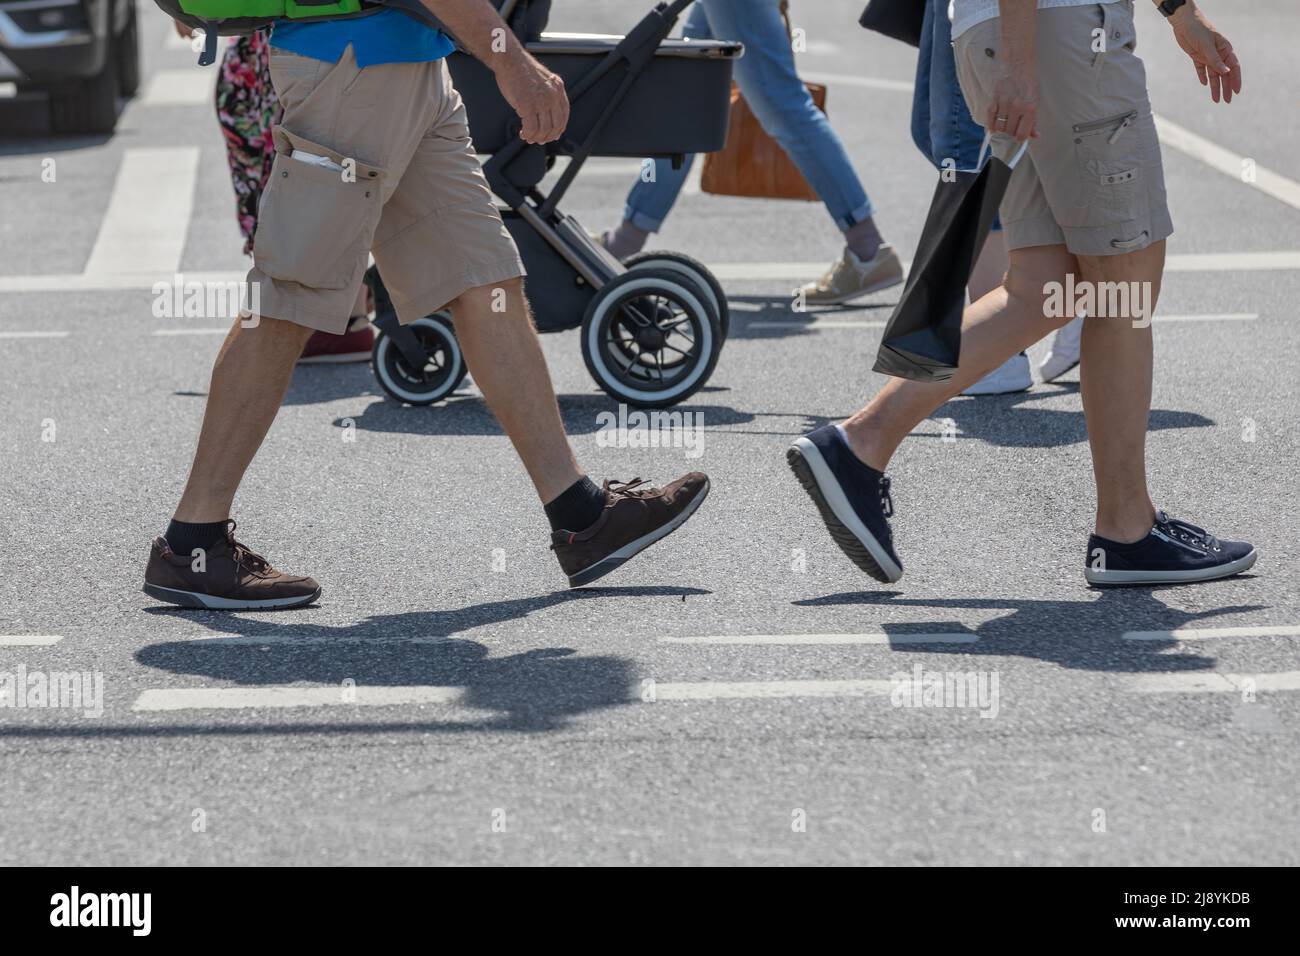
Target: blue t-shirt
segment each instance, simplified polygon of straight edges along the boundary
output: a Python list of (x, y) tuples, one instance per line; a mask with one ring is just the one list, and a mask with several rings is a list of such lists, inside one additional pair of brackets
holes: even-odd
[(395, 9), (388, 9), (367, 16), (305, 23), (279, 19), (274, 25), (270, 42), (273, 47), (315, 59), (336, 63), (351, 44), (358, 67), (363, 68), (387, 63), (436, 61), (454, 51), (454, 44), (444, 33)]

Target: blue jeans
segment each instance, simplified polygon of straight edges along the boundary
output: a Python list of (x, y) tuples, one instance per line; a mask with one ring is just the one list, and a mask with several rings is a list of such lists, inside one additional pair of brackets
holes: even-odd
[[(922, 153), (940, 170), (948, 160), (957, 169), (974, 169), (986, 130), (971, 117), (957, 78), (947, 0), (926, 0), (919, 52), (911, 124), (912, 138)], [(1000, 221), (995, 217), (993, 230), (1001, 229)]]
[[(796, 71), (794, 57), (777, 0), (697, 0), (691, 10), (682, 35), (698, 39), (715, 38), (742, 41), (746, 54), (735, 63), (735, 79), (746, 100), (765, 131), (785, 150), (826, 206), (842, 231), (873, 216), (873, 208), (842, 144), (823, 113), (817, 109)], [(629, 193), (624, 218), (643, 230), (659, 231), (684, 183), (695, 157), (690, 155), (676, 171), (669, 160), (656, 160), (654, 182), (639, 181)]]

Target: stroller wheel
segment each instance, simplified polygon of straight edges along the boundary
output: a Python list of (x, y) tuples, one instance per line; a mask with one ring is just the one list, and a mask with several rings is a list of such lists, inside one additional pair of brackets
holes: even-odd
[(467, 370), (447, 313), (440, 312), (419, 319), (408, 326), (423, 346), (427, 359), (422, 367), (414, 368), (387, 334), (382, 332), (376, 337), (372, 357), (373, 367), (380, 385), (387, 394), (398, 401), (414, 405), (428, 405), (444, 399), (453, 392), (465, 378)]
[(682, 253), (667, 251), (645, 251), (626, 258), (623, 263), (627, 269), (649, 269), (666, 270), (682, 274), (694, 280), (709, 297), (709, 301), (718, 317), (721, 336), (724, 342), (729, 333), (729, 308), (725, 293), (717, 279), (702, 262)]
[(589, 304), (582, 325), (582, 350), (588, 369), (598, 384), (612, 397), (621, 402), (642, 407), (668, 407), (690, 396), (707, 382), (717, 362), (723, 344), (716, 315), (702, 286), (679, 272), (638, 268), (620, 275), (600, 289)]

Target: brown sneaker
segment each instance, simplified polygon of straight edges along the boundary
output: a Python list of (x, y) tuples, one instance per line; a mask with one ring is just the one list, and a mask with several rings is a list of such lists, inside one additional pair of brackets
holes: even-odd
[(552, 548), (569, 580), (570, 587), (581, 587), (606, 575), (635, 555), (678, 528), (693, 514), (709, 493), (709, 480), (705, 474), (693, 471), (661, 489), (648, 486), (639, 478), (626, 482), (606, 480), (603, 485), (607, 501), (601, 516), (592, 526), (581, 532), (553, 531)]
[(873, 258), (864, 262), (848, 249), (844, 249), (842, 255), (821, 278), (804, 286), (799, 290), (808, 306), (822, 306), (843, 304), (865, 295), (903, 283), (905, 278), (901, 261), (889, 243), (883, 243)]
[(194, 570), (199, 558), (174, 554), (163, 537), (154, 538), (142, 590), (156, 599), (190, 608), (228, 610), (282, 609), (309, 605), (321, 595), (321, 587), (310, 577), (286, 575), (275, 570), (267, 560), (234, 539), (235, 521), (230, 521), (226, 538), (210, 547), (203, 557), (202, 570)]

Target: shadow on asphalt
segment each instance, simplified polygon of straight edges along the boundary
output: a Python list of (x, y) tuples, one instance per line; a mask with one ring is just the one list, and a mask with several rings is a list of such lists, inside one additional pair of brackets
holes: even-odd
[(1019, 656), (1054, 663), (1070, 669), (1117, 672), (1177, 672), (1213, 669), (1216, 659), (1196, 651), (1168, 652), (1180, 645), (1174, 640), (1121, 640), (1121, 632), (1174, 630), (1216, 616), (1268, 609), (1266, 605), (1243, 605), (1192, 612), (1171, 608), (1156, 597), (1153, 588), (1103, 589), (1097, 599), (1072, 601), (996, 598), (923, 599), (902, 597), (900, 591), (845, 592), (791, 602), (796, 606), (816, 608), (845, 605), (890, 608), (979, 609), (1010, 609), (1010, 613), (972, 628), (958, 622), (938, 618), (926, 622), (884, 623), (879, 629), (887, 635), (959, 633), (978, 635), (979, 642), (968, 644), (891, 644), (894, 651), (933, 654)]
[[(1033, 403), (1079, 393), (1080, 386), (1076, 381), (1050, 385), (1039, 383), (1030, 391), (1004, 395), (956, 398), (946, 403), (930, 415), (930, 423), (950, 419), (956, 424), (962, 438), (970, 438), (1005, 447), (1047, 448), (1087, 442), (1086, 424), (1081, 407), (1067, 410), (1035, 407)], [(1151, 409), (1147, 431), (1211, 427), (1217, 423), (1197, 413), (1163, 409)]]
[[(419, 435), (480, 436), (505, 434), (482, 397), (473, 395), (453, 398), (445, 404), (428, 407), (405, 407), (390, 401), (376, 401), (366, 406), (359, 415), (338, 419), (333, 423), (341, 428), (347, 420), (358, 430)], [(609, 421), (602, 413), (619, 416), (619, 405), (604, 393), (566, 394), (557, 397), (566, 433), (571, 436), (593, 434), (602, 430)], [(670, 419), (680, 427), (687, 421), (701, 421), (710, 425), (731, 425), (752, 422), (756, 415), (723, 406), (688, 402), (676, 408), (657, 410), (660, 415), (689, 413), (703, 417), (695, 419)], [(652, 418), (640, 426), (634, 418), (628, 427), (648, 428)], [(629, 409), (627, 414), (631, 415), (637, 410)]]
[[(636, 701), (637, 680), (630, 660), (608, 655), (579, 656), (569, 647), (546, 647), (494, 658), (486, 644), (451, 636), (473, 627), (521, 619), (536, 611), (572, 601), (612, 596), (658, 598), (709, 594), (705, 589), (670, 587), (613, 587), (580, 589), (527, 598), (489, 602), (464, 608), (377, 615), (360, 622), (338, 626), (303, 624), (303, 610), (286, 617), (286, 623), (264, 617), (246, 618), (233, 614), (150, 607), (145, 613), (178, 618), (229, 636), (151, 644), (134, 655), (141, 665), (171, 673), (250, 686), (307, 683), (341, 686), (348, 678), (360, 686), (452, 686), (465, 688), (463, 706), (494, 712), (477, 721), (356, 724), (357, 732), (430, 731), (544, 732), (562, 729), (574, 715)], [(264, 725), (265, 733), (285, 733), (285, 724)], [(334, 731), (338, 723), (312, 725)]]
[[(852, 303), (839, 306), (811, 307), (801, 313), (793, 311), (793, 291), (788, 295), (728, 295), (729, 304), (742, 304), (758, 308), (732, 309), (729, 339), (766, 339), (808, 335), (815, 331), (814, 321), (818, 319), (858, 318), (864, 321), (883, 321), (889, 317), (896, 305), (895, 301)], [(796, 323), (801, 324), (771, 326), (771, 322)]]

